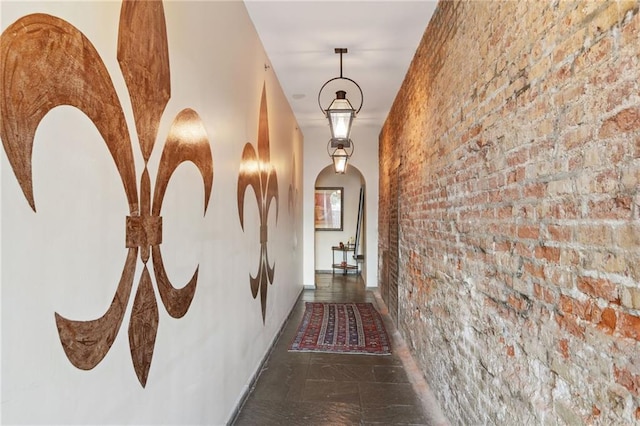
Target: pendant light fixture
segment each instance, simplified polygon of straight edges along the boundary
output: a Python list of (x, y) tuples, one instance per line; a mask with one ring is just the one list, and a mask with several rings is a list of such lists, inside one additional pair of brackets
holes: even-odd
[[(323, 84), (318, 95), (318, 103), (329, 123), (331, 134), (330, 146), (336, 149), (331, 156), (334, 160), (334, 165), (337, 158), (341, 159), (344, 158), (344, 165), (343, 170), (346, 170), (346, 162), (351, 154), (346, 154), (345, 148), (351, 148), (351, 153), (353, 150), (350, 135), (353, 120), (361, 109), (363, 104), (363, 92), (359, 85), (353, 80), (343, 76), (342, 61), (342, 56), (348, 52), (347, 48), (335, 48), (335, 53), (340, 55), (340, 75), (329, 80)], [(326, 109), (322, 107), (321, 98), (322, 92), (328, 84), (337, 81), (355, 86), (360, 93), (360, 105), (356, 110), (347, 97), (347, 92), (342, 88), (336, 91), (336, 97)]]
[(337, 174), (346, 174), (348, 160), (352, 155), (354, 150), (354, 146), (353, 142), (349, 140), (348, 146), (343, 144), (339, 144), (334, 148), (332, 145), (333, 140), (330, 140), (327, 145), (327, 151), (332, 159), (334, 168), (334, 172)]

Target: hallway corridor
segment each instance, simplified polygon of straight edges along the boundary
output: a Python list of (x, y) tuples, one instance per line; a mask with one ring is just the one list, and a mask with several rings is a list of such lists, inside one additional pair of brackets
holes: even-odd
[[(302, 293), (261, 371), (259, 376), (233, 423), (237, 425), (348, 425), (448, 425), (425, 383), (409, 356), (380, 299), (371, 291), (366, 289), (360, 276), (348, 275), (317, 274), (315, 289), (305, 289)], [(304, 305), (306, 301), (323, 302), (371, 302), (382, 315), (392, 344), (392, 356), (288, 352), (288, 347), (294, 336), (304, 312)]]

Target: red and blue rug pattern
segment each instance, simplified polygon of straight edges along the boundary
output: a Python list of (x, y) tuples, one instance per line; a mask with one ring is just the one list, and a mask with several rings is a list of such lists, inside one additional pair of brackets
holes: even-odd
[(304, 316), (289, 350), (301, 352), (318, 352), (364, 354), (387, 355), (391, 353), (389, 339), (380, 314), (376, 311), (372, 303), (330, 303), (306, 302)]

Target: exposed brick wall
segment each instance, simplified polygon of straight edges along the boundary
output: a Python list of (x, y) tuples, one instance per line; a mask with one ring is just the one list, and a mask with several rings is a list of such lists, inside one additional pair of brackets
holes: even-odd
[[(380, 135), (380, 182), (379, 235), (381, 256), (388, 248), (390, 197), (398, 196), (400, 221), (399, 326), (451, 422), (459, 424), (495, 423), (500, 424), (629, 424), (640, 421), (640, 18), (638, 1), (584, 2), (533, 1), (503, 2), (440, 2)], [(389, 194), (389, 173), (399, 167), (399, 194)]]

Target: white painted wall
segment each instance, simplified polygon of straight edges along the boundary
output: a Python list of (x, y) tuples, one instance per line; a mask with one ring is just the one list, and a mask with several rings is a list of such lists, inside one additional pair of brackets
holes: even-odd
[[(368, 287), (378, 287), (376, 260), (378, 256), (378, 196), (379, 192), (378, 171), (378, 136), (381, 129), (367, 126), (356, 118), (352, 130), (351, 136), (355, 144), (355, 150), (349, 162), (353, 166), (359, 170), (363, 177), (366, 187), (365, 206), (366, 234), (362, 240), (366, 244), (365, 253), (366, 257), (363, 277)], [(314, 190), (318, 176), (332, 161), (328, 156), (326, 147), (329, 139), (329, 130), (328, 126), (309, 129), (305, 132), (304, 157), (303, 237), (304, 241), (304, 260), (303, 279), (306, 286), (315, 286), (315, 270), (325, 270), (322, 264), (315, 266), (316, 252), (314, 217)], [(328, 250), (323, 248), (323, 252)]]
[[(198, 286), (191, 307), (182, 319), (172, 319), (159, 301), (159, 328), (146, 388), (139, 386), (131, 359), (127, 333), (133, 296), (129, 300), (122, 326), (107, 356), (93, 369), (85, 372), (74, 367), (64, 355), (55, 325), (54, 311), (70, 319), (89, 320), (101, 316), (110, 304), (124, 265), (127, 203), (118, 173), (94, 125), (73, 107), (57, 107), (43, 119), (36, 134), (33, 155), (33, 179), (37, 214), (29, 208), (5, 155), (0, 153), (2, 240), (1, 265), (1, 390), (1, 423), (10, 424), (222, 424), (227, 422), (302, 288), (302, 136), (272, 69), (265, 70), (266, 56), (242, 1), (230, 2), (167, 2), (165, 8), (169, 46), (172, 96), (162, 118), (157, 141), (148, 166), (153, 184), (162, 148), (172, 120), (182, 108), (194, 108), (203, 120), (211, 143), (214, 165), (213, 189), (207, 213), (204, 217), (202, 178), (192, 164), (181, 165), (170, 182), (163, 206), (163, 256), (169, 277), (177, 286), (186, 283), (199, 264)], [(272, 165), (277, 169), (280, 199), (277, 224), (272, 210), (269, 222), (269, 260), (275, 263), (275, 281), (268, 289), (266, 320), (263, 324), (259, 299), (252, 299), (248, 276), (258, 271), (259, 227), (253, 194), (246, 194), (244, 233), (240, 225), (236, 203), (237, 179), (244, 143), (256, 144), (260, 97), (264, 83), (267, 90)], [(2, 30), (25, 14), (40, 12), (58, 16), (80, 29), (96, 47), (112, 78), (129, 124), (139, 181), (143, 163), (133, 126), (133, 115), (122, 75), (115, 58), (120, 2), (1, 2), (0, 6)], [(287, 209), (289, 185), (298, 190), (298, 204), (291, 215)], [(143, 264), (139, 259), (133, 286), (135, 291)]]

